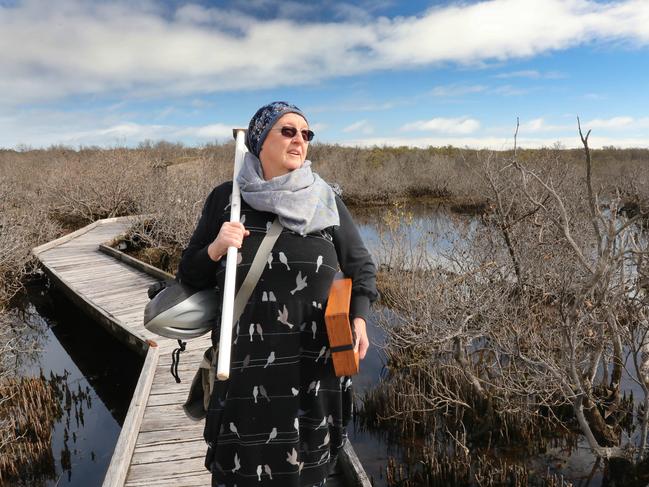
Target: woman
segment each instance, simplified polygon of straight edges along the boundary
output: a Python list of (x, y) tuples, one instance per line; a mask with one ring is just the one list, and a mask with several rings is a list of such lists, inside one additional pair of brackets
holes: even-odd
[[(207, 198), (200, 220), (180, 263), (178, 276), (181, 281), (197, 287), (222, 286), (225, 272), (225, 256), (230, 245), (240, 249), (236, 289), (241, 285), (261, 241), (277, 215), (283, 227), (257, 285), (234, 330), (230, 379), (223, 382), (216, 380), (206, 420), (205, 438), (209, 446), (205, 465), (212, 473), (213, 485), (244, 486), (274, 485), (284, 487), (321, 485), (346, 438), (345, 428), (352, 411), (351, 377), (338, 378), (334, 374), (324, 321), (324, 311), (329, 290), (338, 265), (352, 280), (351, 316), (357, 339), (356, 346), (362, 359), (369, 345), (365, 323), (371, 302), (376, 299), (375, 268), (346, 207), (325, 182), (312, 172), (306, 156), (313, 133), (302, 110), (285, 102), (274, 102), (259, 109), (250, 121), (246, 142), (249, 150), (238, 178), (242, 198), (241, 223), (229, 223), (229, 200), (232, 188), (231, 181), (216, 187)], [(212, 331), (213, 344), (219, 344), (218, 330)]]

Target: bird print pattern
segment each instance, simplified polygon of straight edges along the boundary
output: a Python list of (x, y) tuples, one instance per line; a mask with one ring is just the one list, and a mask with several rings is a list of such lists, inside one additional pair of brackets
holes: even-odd
[[(294, 487), (323, 485), (328, 475), (329, 466), (346, 440), (345, 426), (351, 417), (352, 401), (351, 379), (335, 377), (324, 321), (324, 312), (330, 286), (338, 266), (336, 250), (327, 232), (312, 233), (304, 237), (284, 229), (268, 258), (261, 277), (234, 330), (230, 379), (224, 382), (216, 380), (206, 419), (205, 434), (208, 450), (205, 462), (212, 475), (212, 486), (239, 487), (261, 486)], [(250, 236), (246, 238), (239, 254), (241, 258), (237, 271), (237, 289), (244, 279), (259, 245), (275, 216), (269, 213), (259, 212), (243, 204), (242, 210)], [(217, 277), (218, 283), (222, 287), (224, 268), (219, 266)]]

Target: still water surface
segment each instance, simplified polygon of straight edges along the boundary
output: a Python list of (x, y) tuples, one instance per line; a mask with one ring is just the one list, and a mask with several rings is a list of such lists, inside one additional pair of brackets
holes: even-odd
[(81, 312), (58, 292), (48, 289), (45, 282), (30, 285), (22, 306), (25, 312), (25, 318), (38, 338), (41, 350), (34, 359), (25, 363), (20, 374), (27, 376), (43, 374), (47, 378), (53, 378), (64, 392), (62, 403), (63, 414), (54, 426), (52, 438), (52, 465), (42, 471), (40, 478), (33, 479), (28, 485), (57, 486), (99, 486), (102, 482), (109, 463), (136, 384), (144, 361), (139, 356), (127, 349)]

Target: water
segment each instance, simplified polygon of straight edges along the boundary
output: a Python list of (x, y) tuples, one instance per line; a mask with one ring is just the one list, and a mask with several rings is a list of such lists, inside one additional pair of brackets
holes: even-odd
[(54, 377), (61, 387), (70, 391), (71, 402), (68, 411), (62, 399), (63, 414), (54, 426), (52, 440), (53, 464), (45, 467), (28, 485), (48, 486), (73, 486), (84, 487), (101, 485), (109, 464), (141, 370), (143, 360), (118, 342), (98, 325), (83, 314), (58, 292), (49, 291), (43, 282), (31, 286), (21, 305), (24, 310), (24, 318), (38, 339), (40, 352), (21, 366), (20, 373), (23, 377), (42, 374), (47, 378)]
[[(476, 218), (458, 215), (439, 205), (422, 203), (405, 207), (399, 206), (389, 206), (370, 208), (353, 208), (351, 212), (365, 244), (372, 255), (375, 264), (389, 266), (400, 264), (394, 261), (399, 258), (390, 251), (393, 245), (392, 235), (398, 235), (404, 239), (396, 248), (401, 252), (409, 251), (419, 255), (421, 248), (405, 247), (406, 242), (417, 242), (417, 246), (423, 246), (425, 252), (435, 265), (450, 269), (454, 267), (453, 261), (448, 257), (454, 246), (468, 244), (478, 223)], [(382, 433), (366, 431), (357, 424), (349, 424), (348, 429), (349, 437), (359, 458), (375, 487), (387, 485), (385, 478), (385, 469), (390, 457), (399, 458), (403, 456), (400, 445), (390, 443)], [(381, 348), (385, 343), (384, 333), (377, 323), (377, 313), (382, 311), (375, 307), (369, 318), (367, 328), (371, 346), (365, 359), (361, 362), (359, 375), (354, 378), (354, 388), (357, 396), (361, 397), (364, 392), (377, 384), (383, 371), (386, 360)]]
[[(384, 485), (379, 482), (383, 475), (383, 471), (393, 448), (379, 435), (362, 429), (356, 424), (352, 423), (348, 427), (349, 438), (367, 473), (375, 482), (375, 486)], [(360, 362), (360, 370), (358, 375), (352, 379), (356, 397), (362, 396), (363, 392), (373, 387), (378, 381), (385, 363), (385, 357), (381, 349), (386, 340), (381, 328), (376, 325), (377, 318), (376, 313), (372, 311), (367, 324), (367, 329), (370, 342), (370, 347), (364, 360)]]
[(426, 256), (428, 265), (454, 271), (458, 270), (456, 259), (459, 251), (469, 246), (473, 241), (477, 229), (480, 223), (478, 217), (454, 213), (444, 206), (432, 203), (418, 203), (407, 206), (392, 206), (352, 209), (352, 213), (360, 233), (374, 260), (377, 265), (408, 267), (410, 259), (403, 263), (404, 256)]

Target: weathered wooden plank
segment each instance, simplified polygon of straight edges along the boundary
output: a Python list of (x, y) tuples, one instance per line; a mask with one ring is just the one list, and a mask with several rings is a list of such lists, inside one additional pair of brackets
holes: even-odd
[[(140, 295), (140, 302), (134, 302), (132, 305), (121, 310), (114, 310), (113, 315), (121, 320), (121, 321), (126, 322), (139, 318), (139, 325), (143, 327), (142, 317), (143, 319), (146, 304), (149, 302), (149, 299), (145, 292)], [(163, 336), (159, 338), (166, 340)]]
[[(169, 428), (165, 426), (159, 427), (159, 420), (163, 420), (167, 419), (171, 421), (177, 421), (173, 424), (181, 425), (185, 422), (191, 421), (185, 414), (181, 403), (169, 405), (150, 406), (146, 408), (146, 412), (143, 418), (142, 427), (142, 431), (149, 431)], [(188, 393), (189, 384), (181, 384), (177, 384), (178, 387), (174, 390), (169, 392), (182, 393)], [(151, 427), (148, 425), (154, 425)]]
[(183, 404), (187, 397), (187, 393), (180, 391), (172, 391), (174, 392), (157, 393), (159, 394), (151, 393), (149, 399), (148, 406), (159, 406), (177, 404)]
[(191, 458), (204, 457), (206, 448), (205, 441), (201, 438), (187, 438), (168, 442), (138, 446), (137, 450), (133, 452), (131, 460), (131, 465), (158, 463), (170, 461), (172, 462)]
[(154, 336), (142, 328), (142, 333), (138, 329), (130, 330), (122, 326), (122, 324), (113, 319), (109, 312), (97, 306), (82, 294), (71, 288), (58, 274), (55, 270), (49, 267), (45, 267), (45, 270), (52, 280), (68, 297), (73, 302), (108, 330), (112, 334), (132, 349), (139, 353), (145, 354), (148, 347), (146, 344), (146, 339), (154, 339)]
[[(185, 441), (189, 438), (197, 440), (203, 438), (204, 421), (189, 421), (185, 427), (167, 430), (145, 431), (141, 431), (137, 438), (136, 449), (146, 446), (167, 443), (177, 441)], [(205, 442), (203, 442), (203, 447), (205, 447)]]
[(90, 295), (87, 295), (92, 299), (94, 299), (97, 304), (102, 307), (109, 310), (113, 316), (122, 312), (127, 311), (131, 312), (144, 307), (147, 302), (139, 291), (137, 295), (119, 295), (113, 299), (109, 296), (104, 296), (100, 298), (94, 298)]
[(89, 282), (82, 286), (76, 286), (74, 282), (67, 281), (81, 293), (89, 297), (95, 301), (103, 300), (108, 303), (112, 301), (120, 301), (126, 298), (148, 300), (147, 291), (149, 284), (148, 282), (133, 283), (133, 279), (116, 280), (108, 279), (104, 281), (97, 280), (93, 282)]
[(157, 268), (132, 257), (116, 249), (102, 244), (99, 246), (99, 250), (117, 259), (129, 264), (131, 266), (153, 277), (157, 280), (162, 280), (173, 279), (174, 276)]
[(131, 289), (120, 290), (119, 288), (114, 288), (112, 294), (110, 289), (92, 289), (94, 288), (85, 289), (83, 293), (94, 301), (101, 305), (103, 303), (119, 302), (126, 298), (130, 297), (136, 299), (148, 298), (146, 294), (146, 288), (139, 287), (136, 293), (140, 293), (134, 295), (134, 291)]
[(124, 325), (130, 328), (134, 326), (142, 326), (144, 314), (144, 310), (146, 303), (141, 303), (141, 305), (134, 304), (132, 308), (127, 308), (123, 310), (116, 311), (112, 313), (115, 318), (120, 320)]
[(74, 239), (90, 231), (96, 227), (101, 224), (96, 221), (91, 224), (87, 226), (56, 239), (44, 244), (34, 248), (32, 251), (33, 254), (37, 256), (45, 251), (59, 246), (66, 242)]
[[(206, 340), (202, 343), (189, 342), (186, 346), (186, 350), (180, 354), (180, 366), (189, 363), (195, 364), (196, 368), (201, 361), (205, 350), (211, 346), (210, 340)], [(171, 340), (161, 339), (161, 352), (159, 364), (159, 367), (170, 366), (172, 362), (171, 351), (178, 346), (176, 341), (171, 342)]]
[(130, 271), (126, 272), (113, 266), (108, 265), (104, 265), (100, 267), (93, 267), (87, 266), (81, 270), (67, 271), (58, 266), (54, 266), (64, 276), (79, 287), (83, 286), (87, 283), (98, 282), (109, 282), (113, 280), (129, 281), (147, 283), (155, 282), (151, 277), (142, 273)]
[[(143, 306), (149, 299), (147, 293), (147, 287), (139, 286), (137, 287), (127, 288), (112, 295), (103, 291), (99, 292), (91, 292), (87, 293), (88, 296), (92, 296), (98, 303), (105, 303), (112, 308), (111, 313), (118, 313), (124, 308), (133, 304), (139, 304)], [(95, 293), (99, 296), (94, 296)]]
[(138, 277), (141, 279), (147, 279), (148, 276), (141, 274), (136, 274), (131, 271), (125, 272), (109, 263), (96, 263), (80, 261), (67, 264), (60, 264), (45, 262), (48, 266), (54, 268), (67, 279), (75, 283), (75, 287), (82, 287), (87, 282), (120, 278), (125, 279), (129, 277)]
[(119, 487), (124, 484), (135, 446), (138, 432), (144, 415), (147, 402), (156, 367), (158, 355), (158, 346), (151, 342), (135, 391), (121, 430), (127, 434), (120, 434), (102, 487)]
[(82, 273), (93, 267), (100, 267), (106, 265), (112, 268), (115, 268), (102, 259), (100, 260), (95, 257), (91, 252), (87, 254), (83, 254), (71, 256), (63, 256), (55, 258), (43, 259), (41, 261), (48, 265), (55, 267), (61, 272), (70, 272), (72, 273), (77, 272)]
[(108, 296), (97, 300), (97, 304), (111, 310), (110, 311), (113, 316), (119, 315), (125, 311), (131, 313), (144, 308), (148, 299), (142, 291), (138, 291), (137, 294), (131, 296), (127, 295), (121, 298), (111, 299)]
[[(154, 282), (153, 278), (143, 273), (130, 269), (125, 270), (109, 262), (95, 262), (86, 263), (82, 262), (72, 262), (69, 264), (58, 264), (47, 263), (53, 265), (62, 274), (80, 284), (88, 281), (97, 280), (101, 278), (105, 280), (108, 277), (120, 277), (124, 278), (131, 277), (136, 277), (142, 280)], [(69, 267), (67, 270), (65, 267)]]
[[(184, 383), (186, 377), (190, 382), (191, 378), (185, 375), (191, 373), (192, 378), (196, 371), (197, 371), (202, 360), (202, 350), (200, 354), (187, 355), (186, 352), (181, 353), (179, 365), (177, 365), (178, 369), (183, 375), (181, 378), (181, 384)], [(170, 346), (167, 351), (161, 351), (160, 358), (164, 358), (164, 362), (160, 364), (158, 368), (159, 374), (156, 378), (155, 383), (157, 384), (170, 386), (171, 385), (175, 385), (175, 381), (169, 373), (172, 363), (172, 349)]]
[(126, 486), (173, 486), (173, 487), (198, 485), (207, 486), (211, 485), (211, 474), (204, 468), (204, 462), (202, 457), (198, 457), (172, 462), (167, 462), (152, 464), (134, 465), (130, 467), (127, 479)]
[(149, 432), (169, 430), (173, 429), (186, 427), (188, 423), (192, 421), (191, 419), (186, 416), (181, 406), (177, 404), (177, 410), (170, 412), (165, 416), (147, 414), (143, 420), (141, 427), (141, 431), (145, 431)]
[(181, 486), (186, 487), (199, 487), (197, 486), (205, 487), (211, 485), (211, 474), (204, 468), (205, 473), (187, 475), (179, 476), (175, 478), (167, 479), (150, 479), (149, 481), (145, 480), (141, 482), (128, 482), (124, 485), (131, 487), (151, 486), (158, 487), (177, 487)]
[(345, 484), (350, 487), (371, 487), (372, 484), (354, 450), (351, 442), (346, 441), (338, 456), (338, 464), (342, 472), (345, 479)]
[(87, 257), (94, 254), (95, 250), (95, 245), (93, 244), (78, 242), (80, 243), (69, 244), (46, 251), (39, 255), (39, 258), (46, 261), (53, 260), (78, 257), (77, 258)]
[(170, 366), (165, 367), (161, 372), (161, 377), (155, 381), (151, 391), (152, 394), (160, 394), (183, 393), (188, 394), (192, 380), (200, 364), (196, 363), (182, 368), (179, 365), (178, 372), (181, 382), (177, 384), (170, 371)]

